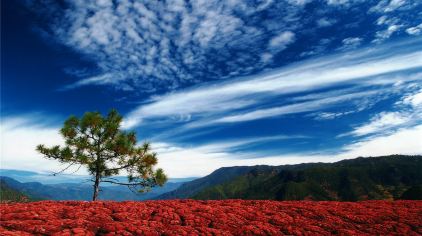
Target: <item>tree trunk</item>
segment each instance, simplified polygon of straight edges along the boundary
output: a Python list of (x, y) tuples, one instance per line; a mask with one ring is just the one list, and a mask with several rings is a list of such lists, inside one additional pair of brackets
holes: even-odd
[[(100, 176), (99, 159), (99, 153), (97, 150), (97, 156), (95, 164), (96, 168), (96, 170), (95, 181), (94, 186), (93, 201), (96, 201), (98, 197), (99, 191)], [(98, 148), (100, 147), (97, 144)]]
[(98, 173), (96, 176), (96, 177), (94, 185), (93, 201), (96, 201), (98, 196), (99, 190), (99, 183), (100, 177)]

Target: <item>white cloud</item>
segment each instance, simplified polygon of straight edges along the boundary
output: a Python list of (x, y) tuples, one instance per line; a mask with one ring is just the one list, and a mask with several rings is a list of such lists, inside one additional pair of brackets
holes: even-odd
[(410, 94), (405, 96), (402, 101), (404, 103), (402, 104), (407, 104), (412, 106), (416, 109), (422, 109), (422, 90), (420, 90), (415, 93)]
[(385, 15), (383, 15), (377, 19), (376, 24), (379, 26), (385, 25), (386, 26), (401, 25), (402, 19), (399, 18), (395, 16)]
[(278, 107), (266, 109), (254, 110), (254, 111), (238, 115), (229, 116), (221, 118), (215, 121), (223, 123), (228, 122), (236, 122), (247, 121), (272, 117), (290, 114), (321, 110), (328, 108), (336, 104), (376, 94), (376, 93), (372, 91), (370, 92), (365, 92), (353, 93), (339, 96), (320, 99), (308, 102), (299, 103)]
[(411, 1), (401, 0), (380, 0), (382, 1), (378, 1), (378, 4), (371, 8), (371, 12), (372, 11), (387, 13), (392, 12), (402, 7), (407, 5), (411, 5)]
[(366, 140), (360, 141), (350, 145), (344, 148), (346, 152), (338, 156), (339, 159), (346, 158), (354, 158), (360, 156), (376, 156), (396, 154), (413, 155), (418, 155), (422, 154), (422, 147), (421, 143), (422, 137), (422, 125), (414, 126), (400, 129), (397, 131), (391, 134), (383, 136), (372, 137)]
[[(180, 177), (203, 176), (221, 167), (245, 165), (254, 165), (261, 164), (274, 165), (290, 163), (296, 163), (304, 158), (299, 155), (297, 156), (291, 156), (282, 158), (273, 156), (264, 157), (255, 153), (234, 153), (230, 152), (231, 148), (247, 145), (283, 139), (308, 138), (303, 136), (288, 136), (280, 135), (276, 136), (250, 138), (235, 140), (226, 140), (215, 143), (210, 143), (193, 147), (183, 147), (177, 146), (167, 143), (157, 143), (153, 145), (153, 150), (159, 154), (159, 163), (158, 165), (166, 171), (170, 177)], [(186, 163), (190, 166), (196, 168), (187, 168)]]
[[(177, 117), (191, 115), (192, 119), (211, 118), (215, 120), (228, 116), (241, 116), (255, 110), (253, 106), (267, 104), (277, 96), (303, 91), (310, 91), (347, 82), (371, 83), (375, 80), (367, 80), (368, 77), (381, 75), (385, 78), (383, 84), (393, 84), (400, 80), (409, 80), (413, 78), (408, 73), (405, 78), (396, 76), (385, 76), (389, 73), (395, 73), (422, 67), (422, 52), (419, 47), (414, 45), (419, 41), (408, 41), (394, 45), (390, 45), (320, 58), (288, 66), (279, 70), (246, 78), (241, 78), (229, 81), (212, 84), (157, 97), (149, 104), (140, 106), (125, 116), (125, 127), (130, 128), (138, 125), (142, 120)], [(278, 114), (277, 106), (272, 106), (267, 111), (274, 111)], [(407, 50), (411, 47), (415, 50)], [(297, 107), (301, 105), (293, 105)]]
[[(249, 74), (251, 67), (263, 69), (272, 60), (261, 60), (261, 54), (270, 47), (271, 53), (277, 53), (295, 40), (292, 31), (302, 26), (291, 19), (298, 19), (307, 0), (283, 1), (262, 1), (258, 4), (234, 0), (230, 1), (213, 0), (205, 1), (193, 1), (188, 4), (184, 1), (172, 0), (155, 2), (123, 1), (96, 1), (68, 0), (65, 9), (59, 4), (38, 3), (28, 2), (29, 8), (48, 18), (49, 26), (44, 31), (61, 43), (72, 48), (86, 56), (97, 64), (96, 70), (92, 70), (89, 75), (78, 76), (80, 80), (66, 87), (68, 89), (89, 85), (109, 85), (118, 89), (153, 92), (157, 89), (172, 90), (206, 80), (215, 80), (239, 74)], [(265, 24), (259, 20), (258, 25), (254, 23), (256, 17), (261, 17), (260, 11), (279, 9), (271, 18), (265, 20)], [(269, 39), (274, 32), (282, 32), (277, 37)], [(233, 57), (233, 52), (237, 54), (236, 58)]]
[(59, 133), (59, 129), (41, 125), (35, 125), (33, 116), (26, 116), (24, 117), (10, 117), (2, 118), (0, 130), (1, 136), (0, 144), (1, 150), (1, 168), (14, 169), (34, 170), (39, 171), (60, 171), (63, 167), (59, 162), (45, 159), (42, 155), (36, 152), (36, 146), (40, 144), (44, 144), (49, 146), (62, 144), (63, 142)]
[(376, 32), (376, 39), (373, 40), (373, 42), (381, 42), (389, 38), (396, 32), (400, 30), (403, 26), (401, 25), (389, 25), (387, 29), (385, 30)]
[[(385, 29), (379, 30), (375, 33), (375, 39), (372, 41), (378, 43), (390, 38), (394, 34), (402, 33), (401, 32), (404, 28), (414, 24), (415, 20), (419, 21), (418, 16), (417, 18), (409, 21), (409, 13), (406, 11), (412, 10), (416, 10), (420, 4), (416, 1), (396, 0), (380, 0), (378, 4), (372, 7), (368, 12), (371, 13), (381, 14), (381, 16), (377, 19), (376, 24), (381, 27)], [(411, 27), (406, 30), (407, 34), (417, 33), (418, 29), (416, 25), (416, 27)]]
[[(274, 165), (293, 164), (311, 162), (330, 162), (362, 156), (372, 156), (396, 154), (407, 154), (411, 155), (422, 154), (422, 147), (419, 142), (422, 138), (422, 125), (400, 129), (391, 134), (383, 136), (374, 136), (344, 147), (341, 153), (334, 155), (303, 153), (280, 155), (274, 156), (249, 152), (239, 153), (230, 152), (231, 148), (239, 147), (256, 143), (285, 139), (297, 139), (308, 138), (304, 136), (285, 136), (281, 135), (275, 136), (250, 138), (234, 140), (226, 140), (216, 143), (210, 143), (193, 147), (181, 147), (166, 143), (153, 142), (153, 150), (158, 152), (159, 162), (158, 166), (164, 169), (171, 178), (180, 177), (204, 176), (221, 167), (233, 166)], [(20, 169), (44, 172), (59, 171), (62, 167), (58, 163), (45, 159), (39, 154), (35, 152), (35, 146), (41, 143), (48, 145), (62, 144), (57, 128), (52, 128), (32, 125), (27, 118), (9, 118), (2, 121), (1, 130), (1, 168)], [(82, 167), (76, 174), (88, 174)]]
[(266, 53), (261, 54), (261, 61), (265, 62), (266, 63), (272, 60), (273, 56), (271, 53), (266, 52)]
[(384, 9), (385, 12), (390, 12), (395, 10), (404, 5), (405, 5), (406, 1), (407, 0), (391, 0), (389, 3)]
[(391, 0), (389, 4), (388, 5), (385, 10), (386, 12), (393, 11), (404, 5), (405, 5), (406, 1), (407, 0)]
[(332, 25), (336, 23), (336, 20), (334, 19), (328, 19), (330, 18), (322, 17), (324, 18), (318, 19), (317, 24), (320, 27), (327, 27)]
[(386, 23), (387, 19), (388, 19), (386, 15), (382, 15), (384, 16), (379, 17), (376, 22), (378, 26), (379, 25), (382, 25)]
[(422, 23), (414, 27), (407, 28), (406, 31), (408, 34), (413, 35), (419, 35), (422, 31)]
[[(254, 144), (285, 139), (297, 139), (308, 138), (304, 136), (290, 136), (279, 135), (275, 136), (246, 138), (234, 140), (226, 140), (215, 143), (210, 143), (193, 147), (179, 147), (167, 143), (153, 142), (153, 151), (158, 152), (159, 163), (158, 166), (164, 168), (170, 177), (183, 177), (202, 176), (222, 166), (228, 166), (238, 164), (251, 165), (254, 163), (272, 163), (267, 161), (255, 159), (240, 161), (232, 160), (233, 155), (229, 152), (231, 148), (240, 147), (246, 145)], [(37, 153), (35, 149), (37, 145), (44, 144), (48, 146), (57, 145), (62, 145), (63, 141), (59, 133), (59, 128), (33, 124), (31, 117), (24, 116), (19, 118), (14, 117), (3, 119), (0, 127), (1, 135), (0, 143), (1, 151), (0, 168), (11, 169), (17, 169), (35, 171), (49, 173), (59, 171), (65, 167), (56, 161), (44, 159), (41, 154)], [(82, 168), (74, 174), (87, 175), (86, 169)], [(78, 169), (72, 167), (65, 173), (70, 173)], [(253, 154), (246, 154), (241, 157), (249, 157)], [(187, 168), (186, 163), (195, 168)]]
[(301, 6), (303, 6), (312, 1), (313, 0), (288, 0), (289, 3)]
[(92, 77), (82, 80), (78, 81), (75, 83), (66, 86), (59, 90), (63, 90), (72, 89), (80, 86), (89, 85), (99, 85), (112, 84), (121, 89), (124, 90), (129, 91), (134, 89), (124, 84), (118, 84), (120, 83), (118, 82), (123, 80), (122, 76), (119, 80), (115, 75), (111, 74), (103, 74), (101, 75)]
[[(205, 144), (194, 146), (196, 147), (188, 147), (189, 150), (198, 152), (206, 154), (215, 154), (227, 152), (230, 152), (231, 149), (240, 148), (244, 147), (248, 145), (263, 143), (274, 141), (286, 140), (289, 139), (305, 139), (310, 137), (299, 135), (276, 135), (274, 136), (252, 137), (247, 138), (233, 139), (226, 139), (220, 140), (216, 142), (209, 142)], [(169, 153), (186, 149), (186, 147), (178, 147), (174, 145), (167, 143), (162, 143), (158, 142), (158, 143), (153, 144), (154, 150), (162, 154)]]
[(343, 46), (340, 48), (345, 50), (357, 48), (362, 42), (363, 39), (359, 37), (350, 37), (342, 40)]
[[(283, 156), (255, 157), (251, 157), (243, 159), (239, 158), (234, 158), (235, 155), (230, 153), (210, 153), (212, 154), (202, 153), (194, 150), (186, 149), (178, 151), (159, 155), (160, 162), (158, 165), (165, 170), (171, 178), (181, 177), (202, 176), (208, 175), (215, 170), (222, 167), (239, 166), (268, 165), (295, 164), (305, 162), (313, 162), (321, 159), (317, 157), (307, 157), (299, 155)], [(185, 164), (189, 162), (189, 167)]]
[[(179, 177), (204, 176), (221, 167), (238, 166), (269, 165), (279, 165), (318, 162), (332, 162), (359, 157), (377, 156), (394, 154), (415, 155), (422, 155), (422, 145), (419, 144), (422, 139), (422, 125), (411, 127), (400, 129), (393, 133), (383, 136), (372, 137), (343, 147), (341, 153), (332, 155), (320, 153), (319, 154), (303, 153), (270, 156), (261, 155), (254, 153), (245, 153), (241, 154), (226, 152), (223, 148), (220, 152), (215, 149), (211, 152), (206, 148), (199, 147), (195, 148), (185, 148), (177, 147), (167, 144), (164, 145), (170, 147), (171, 151), (158, 152), (159, 156), (159, 166), (165, 169), (170, 177)], [(185, 165), (189, 162), (189, 168)]]
[(347, 4), (351, 1), (347, 0), (327, 0), (327, 4), (330, 5), (342, 5)]
[(331, 112), (321, 112), (311, 115), (317, 120), (330, 120), (338, 118), (355, 112), (356, 111), (346, 111), (344, 112), (335, 112), (337, 113)]
[[(229, 140), (225, 142), (215, 143), (208, 144), (191, 148), (184, 148), (157, 142), (153, 144), (153, 149), (159, 153), (159, 167), (164, 168), (167, 174), (171, 177), (182, 177), (203, 176), (222, 166), (245, 165), (253, 165), (257, 163), (268, 164), (273, 164), (281, 161), (274, 158), (235, 160), (232, 153), (227, 152), (230, 148), (248, 144), (291, 138), (305, 138), (302, 136), (280, 136), (251, 138), (236, 140)], [(35, 171), (49, 173), (60, 170), (64, 167), (57, 162), (43, 158), (41, 154), (37, 153), (35, 149), (38, 144), (44, 144), (49, 146), (63, 144), (57, 128), (35, 125), (31, 123), (31, 117), (7, 118), (3, 119), (0, 127), (1, 135), (0, 143), (1, 151), (0, 168), (11, 169), (17, 169)], [(86, 175), (87, 171), (83, 168), (74, 174)], [(70, 168), (69, 173), (77, 169), (75, 168)], [(252, 154), (246, 154), (242, 157), (247, 157)], [(185, 164), (189, 163), (189, 169)], [(292, 158), (291, 163), (295, 162)]]
[[(141, 2), (133, 0), (123, 1), (99, 1), (65, 0), (66, 4), (60, 4), (53, 1), (26, 1), (30, 10), (37, 11), (42, 19), (46, 19), (50, 26), (38, 31), (51, 36), (59, 42), (75, 50), (96, 64), (97, 68), (88, 67), (88, 72), (83, 75), (74, 75), (78, 80), (65, 88), (69, 89), (89, 85), (108, 85), (118, 89), (146, 92), (163, 91), (173, 91), (178, 88), (189, 86), (205, 81), (226, 79), (241, 75), (247, 75), (281, 63), (273, 60), (276, 53), (284, 61), (296, 60), (298, 55), (308, 55), (319, 54), (331, 49), (326, 45), (320, 45), (318, 37), (314, 37), (315, 30), (309, 28), (315, 23), (322, 27), (328, 27), (337, 21), (332, 16), (336, 14), (337, 7), (347, 7), (356, 4), (363, 4), (358, 6), (365, 10), (375, 3), (366, 4), (364, 0), (328, 0), (315, 3), (317, 14), (310, 14), (306, 6), (312, 0), (298, 0), (278, 1), (268, 0), (255, 2), (234, 0), (229, 1), (215, 0), (186, 2), (178, 0), (170, 0), (154, 2)], [(387, 29), (379, 30), (378, 34), (373, 32), (373, 27), (366, 27), (362, 35), (373, 35), (380, 42), (388, 38), (396, 32), (409, 27), (417, 16), (408, 16), (397, 15), (393, 17), (381, 10), (375, 13), (387, 14), (386, 18), (394, 18), (396, 22), (390, 22)], [(415, 2), (411, 4), (400, 0), (382, 1), (382, 9), (412, 9), (421, 4)], [(305, 52), (279, 53), (300, 39), (307, 39), (306, 45), (300, 45)], [(338, 31), (345, 32), (350, 24), (342, 25), (343, 20), (338, 20)], [(366, 11), (362, 11), (356, 18), (363, 17)], [(409, 28), (409, 32), (414, 33), (416, 29)]]
[(399, 112), (383, 112), (379, 114), (377, 114), (374, 118), (373, 117), (369, 123), (362, 126), (356, 128), (351, 134), (356, 136), (360, 136), (377, 133), (386, 130), (402, 125), (410, 121), (412, 119), (407, 115), (409, 114), (403, 114)]
[[(397, 102), (395, 104), (394, 111), (385, 112), (381, 112), (373, 116), (370, 121), (365, 124), (356, 127), (350, 133), (339, 135), (339, 137), (350, 135), (357, 136), (376, 135), (384, 135), (390, 133), (395, 130), (399, 128), (408, 127), (414, 126), (422, 121), (422, 90), (416, 90), (405, 95)], [(415, 88), (418, 88), (417, 84)]]
[(278, 53), (284, 50), (291, 44), (295, 42), (296, 38), (295, 34), (291, 31), (284, 31), (275, 36), (274, 36), (270, 39), (268, 43), (267, 50), (264, 52), (260, 54), (260, 61), (264, 63), (268, 63), (272, 62), (273, 56)]
[(274, 37), (269, 41), (269, 47), (270, 49), (274, 49), (278, 51), (284, 50), (287, 46), (295, 41), (295, 35), (293, 32), (289, 31), (285, 31)]

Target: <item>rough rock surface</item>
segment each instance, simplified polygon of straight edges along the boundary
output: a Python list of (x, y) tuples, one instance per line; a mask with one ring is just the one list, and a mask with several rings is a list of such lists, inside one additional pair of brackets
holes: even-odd
[(353, 203), (349, 202), (335, 202), (243, 200), (201, 201), (191, 200), (160, 200), (162, 201), (122, 202), (103, 201), (97, 202), (65, 201), (44, 201), (28, 203), (10, 203), (0, 204), (0, 235), (331, 235), (335, 234), (346, 235), (422, 235), (422, 201), (366, 201)]

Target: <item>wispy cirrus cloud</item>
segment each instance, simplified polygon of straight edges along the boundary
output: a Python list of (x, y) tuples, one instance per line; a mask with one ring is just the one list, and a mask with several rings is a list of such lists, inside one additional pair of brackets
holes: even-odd
[[(221, 167), (236, 166), (250, 166), (259, 164), (262, 165), (279, 165), (318, 162), (333, 162), (345, 159), (360, 157), (378, 156), (395, 154), (420, 155), (422, 152), (422, 146), (419, 144), (422, 137), (422, 125), (418, 125), (413, 127), (402, 128), (383, 136), (373, 136), (354, 142), (343, 147), (334, 154), (322, 151), (289, 153), (280, 155), (271, 155), (254, 152), (234, 153), (227, 151), (224, 146), (214, 145), (214, 148), (210, 149), (206, 146), (190, 147), (181, 147), (166, 143), (160, 143), (156, 149), (160, 155), (160, 161), (159, 165), (167, 171), (171, 177), (204, 176)], [(186, 168), (186, 162), (196, 168)]]
[(413, 127), (422, 123), (422, 93), (421, 86), (417, 84), (412, 84), (410, 89), (408, 89), (412, 91), (406, 93), (400, 100), (396, 102), (393, 111), (382, 111), (374, 115), (367, 123), (357, 126), (349, 133), (339, 135), (339, 137), (343, 137), (348, 135), (359, 136), (369, 136), (373, 135), (377, 136), (384, 135), (391, 133), (398, 129), (403, 128)]
[(422, 31), (422, 23), (416, 26), (407, 28), (406, 31), (408, 34), (413, 35), (419, 35)]
[(372, 96), (377, 94), (376, 90), (369, 92), (359, 92), (333, 97), (318, 99), (312, 101), (292, 104), (283, 106), (264, 109), (260, 109), (252, 111), (237, 115), (227, 116), (216, 120), (215, 123), (238, 122), (242, 122), (279, 116), (283, 115), (294, 114), (312, 111), (317, 111), (325, 109), (337, 104), (364, 97)]
[(326, 17), (324, 17), (318, 20), (317, 21), (317, 25), (320, 27), (327, 27), (332, 25), (336, 23), (337, 21), (335, 19), (331, 19)]
[(361, 45), (363, 39), (359, 37), (350, 37), (342, 40), (343, 46), (339, 49), (344, 50), (354, 49)]
[(390, 129), (394, 127), (402, 125), (410, 121), (412, 119), (411, 118), (399, 112), (381, 112), (381, 113), (372, 118), (370, 122), (366, 124), (356, 128), (351, 134), (357, 136), (361, 136), (371, 134), (376, 134), (387, 129)]
[[(219, 142), (213, 142), (200, 145), (190, 146), (180, 146), (168, 143), (160, 142), (154, 142), (152, 146), (154, 151), (158, 153), (160, 157), (159, 167), (164, 167), (166, 171), (171, 177), (194, 176), (203, 176), (220, 167), (232, 164), (253, 164), (252, 160), (238, 161), (233, 161), (233, 157), (240, 158), (251, 158), (256, 160), (258, 154), (245, 152), (235, 154), (234, 149), (257, 144), (292, 139), (307, 139), (308, 137), (300, 135), (276, 135), (274, 136), (222, 140)], [(0, 135), (1, 157), (0, 164), (1, 168), (10, 169), (16, 169), (36, 171), (49, 173), (59, 171), (67, 166), (54, 161), (45, 159), (42, 155), (36, 152), (36, 145), (43, 144), (50, 146), (55, 145), (62, 145), (64, 142), (59, 132), (59, 126), (39, 121), (47, 119), (40, 114), (36, 115), (30, 114), (21, 116), (7, 117), (2, 119), (0, 127)], [(68, 173), (83, 175), (89, 174), (86, 169), (75, 166), (68, 169)], [(187, 168), (185, 161), (189, 161), (190, 165), (195, 166), (195, 168)], [(218, 162), (211, 163), (212, 159)]]
[[(312, 60), (289, 66), (274, 72), (212, 84), (183, 91), (173, 93), (155, 98), (151, 103), (140, 106), (128, 114), (125, 119), (125, 127), (130, 128), (139, 125), (142, 121), (147, 122), (151, 119), (168, 119), (174, 117), (189, 116), (191, 121), (203, 120), (202, 125), (206, 123), (242, 121), (265, 118), (282, 114), (286, 112), (291, 113), (320, 110), (333, 105), (352, 99), (359, 99), (378, 94), (375, 90), (358, 92), (350, 90), (347, 94), (343, 94), (332, 98), (323, 96), (313, 101), (289, 103), (282, 98), (283, 95), (304, 92), (311, 92), (323, 88), (327, 88), (344, 84), (373, 85), (375, 81), (381, 84), (393, 84), (399, 81), (408, 81), (421, 79), (417, 73), (422, 67), (422, 49), (419, 45), (420, 40), (411, 40), (395, 44), (369, 49), (357, 50), (352, 53), (344, 53)], [(377, 80), (372, 78), (378, 76)], [(256, 107), (266, 107), (258, 109)]]

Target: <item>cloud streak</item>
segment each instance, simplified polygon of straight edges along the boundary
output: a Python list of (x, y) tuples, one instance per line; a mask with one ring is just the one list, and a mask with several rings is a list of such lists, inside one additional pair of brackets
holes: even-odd
[[(199, 120), (210, 119), (225, 122), (241, 121), (264, 118), (283, 114), (308, 111), (321, 109), (349, 99), (374, 95), (374, 91), (362, 94), (351, 92), (335, 98), (325, 97), (313, 101), (286, 104), (282, 106), (274, 104), (274, 100), (284, 102), (282, 96), (302, 92), (310, 92), (343, 84), (370, 84), (374, 81), (383, 81), (387, 84), (393, 84), (399, 81), (409, 82), (413, 79), (419, 80), (420, 76), (409, 76), (422, 69), (422, 49), (419, 45), (420, 40), (413, 40), (392, 45), (387, 45), (373, 49), (356, 50), (352, 53), (343, 53), (291, 65), (279, 70), (270, 73), (241, 78), (226, 82), (217, 83), (177, 92), (155, 98), (150, 104), (140, 106), (125, 116), (124, 124), (125, 128), (131, 128), (152, 119), (166, 119), (173, 117), (188, 116), (193, 120)], [(256, 109), (257, 106), (272, 106), (262, 109)], [(371, 78), (379, 76), (379, 80)], [(397, 73), (403, 75), (407, 76), (397, 76)]]
[[(263, 153), (246, 151), (241, 153), (232, 151), (238, 148), (255, 144), (292, 139), (309, 139), (310, 137), (298, 135), (291, 136), (281, 135), (228, 140), (189, 147), (160, 142), (153, 143), (152, 147), (159, 155), (159, 167), (164, 168), (170, 177), (182, 177), (203, 176), (208, 174), (220, 167), (263, 164), (274, 165), (293, 164), (311, 162), (331, 162), (361, 156), (368, 156), (387, 155), (395, 153), (406, 154), (422, 154), (422, 149), (420, 142), (422, 135), (422, 124), (412, 127), (402, 128), (382, 137), (375, 136), (347, 145), (337, 154), (311, 153), (290, 153), (282, 155), (271, 155)], [(10, 117), (1, 121), (1, 164), (2, 168), (31, 170), (32, 171), (49, 172), (62, 169), (59, 163), (44, 159), (35, 150), (35, 146), (41, 142), (49, 145), (62, 144), (57, 127), (34, 125), (28, 117)], [(86, 170), (82, 168), (76, 174), (87, 174)], [(187, 167), (187, 163), (195, 168)]]
[(412, 127), (418, 125), (422, 123), (422, 91), (420, 85), (411, 85), (411, 87), (416, 87), (408, 90), (414, 90), (405, 95), (398, 101), (395, 104), (394, 111), (383, 111), (376, 114), (371, 118), (369, 122), (355, 127), (354, 130), (349, 133), (339, 135), (339, 137), (343, 137), (349, 135), (358, 136), (363, 136), (374, 135), (379, 136), (388, 134), (398, 129), (406, 127)]
[[(345, 146), (335, 154), (330, 154), (322, 152), (292, 153), (281, 155), (269, 155), (254, 153), (231, 153), (226, 151), (224, 146), (214, 145), (214, 149), (210, 149), (205, 146), (199, 146), (195, 148), (183, 147), (179, 147), (169, 144), (161, 143), (161, 148), (159, 165), (167, 171), (171, 177), (204, 176), (221, 167), (238, 166), (251, 166), (259, 164), (262, 165), (279, 165), (318, 162), (332, 162), (359, 157), (378, 156), (395, 154), (418, 155), (422, 154), (422, 147), (419, 142), (422, 138), (422, 125), (412, 127), (402, 128), (387, 135), (371, 137), (353, 143)], [(190, 163), (190, 166), (195, 166), (195, 168), (187, 168), (185, 163)], [(163, 147), (167, 147), (167, 151), (162, 151)]]

